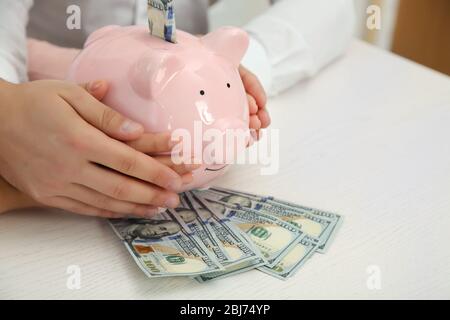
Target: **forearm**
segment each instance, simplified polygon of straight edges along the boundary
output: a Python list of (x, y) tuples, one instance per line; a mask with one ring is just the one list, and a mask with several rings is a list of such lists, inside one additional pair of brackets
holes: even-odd
[(58, 80), (65, 80), (71, 64), (80, 51), (79, 49), (67, 48), (57, 46), (47, 42), (33, 39), (27, 39), (28, 55), (28, 76), (30, 80), (41, 80), (45, 79)]
[[(1, 175), (0, 178), (0, 214), (8, 211), (20, 208), (22, 200), (19, 192), (16, 190), (5, 181)], [(14, 85), (4, 80), (0, 79), (0, 126), (5, 127), (7, 123), (5, 123), (6, 119), (5, 116), (8, 111), (7, 108), (10, 103), (11, 99), (11, 92), (14, 87)], [(0, 150), (0, 164), (3, 161), (1, 155), (3, 150)]]

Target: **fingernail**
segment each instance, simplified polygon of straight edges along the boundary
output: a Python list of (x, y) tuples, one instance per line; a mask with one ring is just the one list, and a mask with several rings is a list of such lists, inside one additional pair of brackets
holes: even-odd
[(92, 92), (93, 91), (95, 91), (101, 87), (102, 83), (102, 81), (98, 80), (96, 81), (90, 82), (88, 85), (88, 90)]
[(177, 198), (178, 197), (172, 197), (168, 198), (165, 202), (165, 206), (168, 208), (175, 208), (177, 207), (179, 202)]
[(142, 129), (142, 126), (138, 123), (134, 122), (130, 120), (125, 120), (121, 127), (121, 131), (125, 133), (130, 133), (138, 131)]

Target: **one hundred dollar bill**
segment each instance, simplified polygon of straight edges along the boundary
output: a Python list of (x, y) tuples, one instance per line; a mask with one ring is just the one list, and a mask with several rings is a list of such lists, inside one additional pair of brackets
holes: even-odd
[(276, 205), (267, 201), (267, 199), (254, 195), (246, 194), (230, 190), (216, 188), (212, 188), (201, 192), (201, 194), (208, 198), (228, 203), (231, 208), (248, 208), (266, 214), (275, 216), (298, 227), (315, 241), (319, 244), (324, 243), (332, 227), (332, 221), (315, 216), (306, 212), (300, 212), (292, 210), (287, 210), (284, 206)]
[(151, 219), (129, 219), (117, 220), (113, 219), (109, 220), (113, 229), (123, 242), (138, 265), (148, 277), (189, 276), (195, 276), (200, 274), (223, 270), (222, 266), (201, 242), (193, 235), (189, 235), (178, 221), (174, 218), (174, 212), (167, 211), (157, 215)]
[(309, 237), (305, 237), (275, 266), (271, 268), (266, 266), (262, 266), (258, 268), (261, 271), (278, 278), (284, 280), (294, 275), (300, 268), (314, 253), (318, 249), (318, 245), (314, 239)]
[(243, 261), (243, 262), (227, 267), (224, 271), (220, 271), (203, 274), (196, 277), (195, 278), (197, 281), (202, 283), (214, 280), (218, 280), (249, 271), (265, 265), (267, 263), (264, 259), (260, 258), (255, 258), (255, 259)]
[(271, 267), (275, 266), (306, 234), (297, 227), (274, 216), (262, 213), (246, 208), (230, 208), (228, 203), (216, 199), (212, 199), (203, 193), (199, 194), (194, 191), (198, 198), (206, 200), (214, 212), (219, 212), (223, 215), (228, 218), (238, 227), (249, 236), (250, 239), (268, 261), (267, 265)]
[(221, 244), (213, 227), (208, 221), (209, 218), (206, 212), (196, 210), (191, 206), (189, 204), (186, 194), (180, 195), (182, 205), (173, 210), (175, 211), (174, 218), (191, 234), (196, 235), (200, 242), (214, 255), (222, 266), (231, 261), (231, 257), (227, 250)]
[(223, 246), (228, 252), (231, 257), (229, 262), (224, 263), (225, 270), (211, 273), (203, 274), (196, 277), (196, 281), (204, 282), (223, 278), (265, 265), (267, 262), (257, 248), (245, 237), (243, 233), (233, 225), (231, 221), (224, 216), (220, 212), (216, 212), (208, 205), (207, 201), (200, 199), (193, 194), (189, 192), (182, 195), (181, 200), (183, 204), (199, 212), (214, 229)]
[(337, 214), (302, 206), (270, 197), (268, 197), (216, 187), (201, 191), (202, 194), (208, 193), (212, 196), (218, 197), (223, 196), (222, 200), (238, 207), (248, 207), (260, 212), (274, 215), (297, 226), (303, 231), (311, 237), (317, 239), (319, 246), (317, 252), (322, 253), (326, 251), (332, 241), (331, 241), (342, 221), (341, 216)]
[(260, 251), (251, 243), (250, 244), (245, 234), (227, 218), (219, 212), (214, 212), (211, 207), (208, 206), (207, 202), (197, 197), (192, 193), (188, 192), (185, 199), (187, 200), (189, 206), (199, 212), (200, 215), (205, 218), (207, 223), (212, 227), (221, 244), (225, 249), (230, 257), (230, 260), (225, 264), (228, 266), (234, 264), (243, 262), (245, 260), (260, 258), (264, 259)]
[(152, 35), (160, 38), (164, 40), (169, 42), (176, 43), (176, 27), (174, 7), (174, 0), (148, 0), (148, 21), (150, 32)]
[(269, 203), (280, 206), (285, 206), (288, 210), (292, 210), (296, 212), (306, 212), (318, 217), (325, 219), (331, 220), (331, 226), (324, 241), (320, 244), (316, 252), (321, 253), (325, 253), (330, 246), (337, 232), (341, 225), (343, 220), (342, 216), (336, 213), (329, 212), (317, 209), (303, 206), (275, 198), (271, 197), (266, 201)]

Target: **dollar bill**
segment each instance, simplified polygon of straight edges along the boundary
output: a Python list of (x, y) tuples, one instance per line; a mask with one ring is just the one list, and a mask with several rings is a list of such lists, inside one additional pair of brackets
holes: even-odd
[(176, 43), (176, 27), (174, 7), (174, 0), (148, 0), (148, 21), (150, 32), (152, 35), (160, 38), (164, 40), (169, 42)]
[(260, 258), (258, 259), (250, 260), (239, 263), (226, 268), (226, 270), (224, 271), (213, 272), (200, 275), (194, 278), (199, 282), (202, 283), (214, 280), (218, 280), (249, 271), (262, 266), (267, 262)]
[(259, 267), (267, 263), (257, 248), (253, 246), (239, 230), (224, 216), (219, 212), (213, 211), (205, 201), (196, 197), (194, 194), (188, 192), (181, 196), (181, 201), (185, 207), (189, 207), (196, 211), (213, 227), (215, 232), (220, 240), (222, 245), (228, 252), (231, 257), (230, 261), (224, 263), (225, 270), (201, 275), (194, 278), (200, 282), (204, 282), (219, 279)]
[(204, 200), (200, 199), (190, 192), (186, 194), (186, 198), (188, 205), (198, 211), (200, 215), (207, 218), (207, 222), (212, 226), (214, 231), (219, 239), (222, 245), (228, 253), (231, 259), (227, 265), (238, 263), (249, 259), (260, 258), (264, 259), (261, 253), (248, 239), (231, 221), (219, 212), (213, 211)]
[(150, 277), (189, 276), (200, 282), (206, 282), (227, 277), (255, 269), (284, 280), (295, 274), (315, 252), (325, 252), (343, 219), (340, 215), (299, 205), (269, 196), (264, 196), (216, 187), (208, 189), (186, 192), (180, 195), (181, 205), (174, 210), (169, 209), (151, 219), (138, 219), (110, 220), (111, 225), (143, 272)]
[(290, 277), (294, 275), (314, 253), (317, 250), (318, 246), (317, 242), (313, 239), (309, 237), (305, 237), (275, 266), (271, 268), (264, 266), (259, 267), (258, 269), (263, 272), (280, 279), (285, 280)]
[(331, 241), (342, 221), (341, 215), (307, 207), (276, 199), (272, 197), (268, 197), (222, 188), (216, 187), (201, 191), (202, 195), (209, 192), (210, 196), (217, 197), (223, 196), (221, 199), (236, 206), (248, 207), (260, 212), (274, 215), (297, 226), (303, 231), (311, 237), (315, 239), (320, 243), (317, 252), (324, 253), (330, 245)]
[(186, 231), (197, 236), (201, 243), (214, 255), (222, 266), (231, 261), (231, 256), (225, 248), (220, 242), (213, 227), (208, 221), (209, 218), (206, 213), (195, 209), (187, 204), (188, 200), (186, 194), (180, 195), (182, 205), (175, 209), (174, 210), (176, 214), (174, 214), (175, 219), (186, 229)]
[(222, 266), (201, 242), (193, 235), (188, 234), (184, 228), (174, 217), (174, 212), (167, 211), (158, 215), (151, 219), (137, 219), (109, 220), (113, 229), (122, 241), (138, 265), (148, 277), (189, 276), (195, 276), (200, 274), (223, 270)]
[(269, 215), (246, 208), (229, 207), (229, 203), (221, 201), (217, 199), (213, 199), (204, 193), (199, 194), (194, 191), (198, 198), (203, 199), (208, 202), (213, 211), (218, 212), (228, 218), (238, 227), (249, 236), (250, 239), (261, 252), (268, 262), (267, 264), (270, 268), (274, 266), (306, 235), (299, 228), (272, 215)]
[(292, 210), (296, 212), (307, 212), (313, 215), (321, 218), (330, 220), (332, 223), (327, 235), (324, 240), (318, 248), (316, 252), (321, 253), (325, 253), (330, 246), (335, 236), (343, 221), (343, 217), (339, 214), (325, 211), (313, 208), (303, 206), (286, 201), (271, 197), (266, 201), (272, 204), (277, 205), (285, 206), (288, 210)]
[(254, 195), (246, 194), (234, 191), (216, 188), (212, 188), (201, 192), (205, 197), (228, 203), (232, 208), (241, 207), (248, 208), (266, 214), (275, 216), (298, 227), (320, 245), (325, 242), (332, 227), (332, 221), (315, 216), (307, 212), (300, 212), (292, 210), (287, 210), (286, 206), (274, 205), (273, 203), (267, 202), (267, 199)]

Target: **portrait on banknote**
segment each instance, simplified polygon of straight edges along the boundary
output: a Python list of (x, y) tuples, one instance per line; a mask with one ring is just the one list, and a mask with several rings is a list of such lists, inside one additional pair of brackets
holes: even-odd
[(112, 222), (116, 229), (120, 234), (123, 240), (131, 244), (135, 240), (160, 239), (167, 236), (177, 234), (181, 229), (180, 225), (176, 222), (171, 220), (137, 219), (128, 219), (126, 220)]

